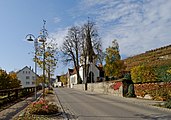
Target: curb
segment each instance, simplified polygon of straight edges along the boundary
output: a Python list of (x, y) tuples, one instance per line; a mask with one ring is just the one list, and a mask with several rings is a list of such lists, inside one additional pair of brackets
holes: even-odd
[(69, 120), (69, 118), (67, 116), (65, 111), (63, 107), (57, 94), (56, 92), (55, 94), (57, 101), (58, 104), (61, 109), (63, 117), (64, 117), (64, 120)]

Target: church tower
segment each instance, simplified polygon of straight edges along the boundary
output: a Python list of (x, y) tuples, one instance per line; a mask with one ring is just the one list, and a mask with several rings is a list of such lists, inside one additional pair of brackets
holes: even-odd
[(86, 44), (86, 51), (87, 53), (86, 54), (88, 58), (88, 63), (92, 63), (94, 60), (95, 53), (94, 52), (91, 39), (91, 34), (90, 25), (89, 24), (91, 23), (88, 22), (88, 24), (87, 28), (88, 26), (87, 31)]

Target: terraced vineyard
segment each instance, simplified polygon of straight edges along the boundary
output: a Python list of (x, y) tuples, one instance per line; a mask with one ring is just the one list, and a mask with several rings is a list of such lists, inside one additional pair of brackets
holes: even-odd
[(130, 70), (132, 67), (144, 64), (147, 65), (154, 67), (157, 67), (167, 65), (171, 65), (171, 45), (167, 46), (166, 46), (152, 50), (146, 52), (132, 57), (130, 57), (124, 60), (125, 65), (127, 66), (126, 70), (129, 71), (130, 71)]

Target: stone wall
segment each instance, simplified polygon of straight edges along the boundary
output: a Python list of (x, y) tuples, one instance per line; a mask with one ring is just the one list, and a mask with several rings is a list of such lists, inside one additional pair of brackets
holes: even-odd
[[(88, 83), (88, 87), (87, 85), (88, 91), (99, 93), (107, 94), (111, 94), (115, 96), (123, 96), (123, 85), (121, 81), (108, 81), (108, 82), (92, 83)], [(74, 85), (73, 89), (74, 87), (74, 89), (85, 90), (85, 84), (77, 84), (79, 85)]]

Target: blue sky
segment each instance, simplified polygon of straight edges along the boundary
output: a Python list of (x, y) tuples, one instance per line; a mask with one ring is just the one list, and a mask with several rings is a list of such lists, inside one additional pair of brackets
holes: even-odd
[[(102, 40), (103, 50), (110, 45), (112, 40), (117, 39), (119, 44), (120, 50), (121, 55), (125, 57), (131, 56), (153, 49), (161, 47), (167, 45), (171, 45), (171, 0), (28, 0), (30, 1), (22, 0), (0, 0), (0, 56), (0, 67), (8, 71), (15, 71), (20, 69), (27, 65), (28, 66), (35, 66), (32, 60), (33, 54), (28, 54), (34, 51), (33, 43), (29, 43), (25, 40), (25, 36), (30, 33), (35, 34), (33, 35), (38, 36), (43, 24), (43, 19), (47, 20), (46, 27), (50, 36), (53, 36), (60, 47), (67, 32), (68, 28), (74, 25), (82, 25), (86, 21), (88, 17), (96, 23), (99, 34)], [(62, 72), (66, 73), (66, 68), (59, 61), (56, 74), (61, 74)]]

